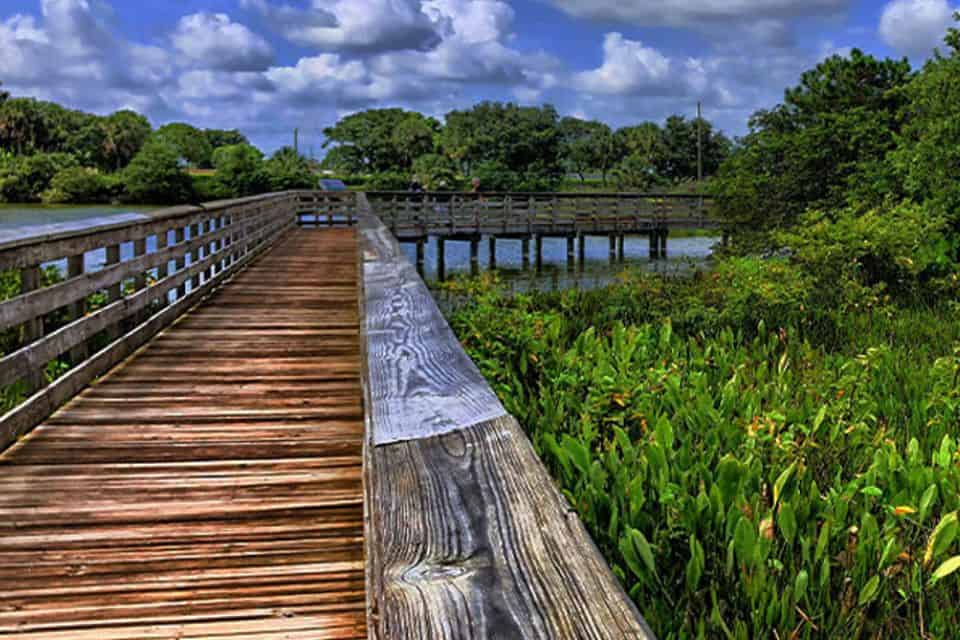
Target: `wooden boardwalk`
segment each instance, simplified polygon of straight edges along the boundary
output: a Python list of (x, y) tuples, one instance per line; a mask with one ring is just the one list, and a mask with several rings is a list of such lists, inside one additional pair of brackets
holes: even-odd
[(0, 638), (131, 640), (144, 638), (301, 639), (366, 638), (362, 468), (363, 426), (357, 237), (352, 229), (302, 230), (289, 231), (266, 253), (104, 378), (86, 390), (0, 457)]

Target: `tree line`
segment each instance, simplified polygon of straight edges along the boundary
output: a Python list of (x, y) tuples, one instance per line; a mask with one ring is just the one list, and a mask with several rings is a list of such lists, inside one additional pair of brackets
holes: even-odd
[(100, 116), (66, 108), (54, 103), (28, 98), (15, 98), (0, 90), (0, 202), (89, 203), (125, 202), (157, 204), (173, 204), (244, 196), (267, 191), (313, 187), (316, 179), (308, 161), (291, 148), (282, 148), (268, 159), (237, 130), (199, 129), (184, 123), (172, 123), (154, 129), (144, 116), (128, 110)]
[(662, 127), (652, 121), (615, 130), (603, 122), (560, 116), (554, 106), (526, 107), (508, 103), (483, 102), (468, 109), (449, 112), (442, 121), (403, 109), (372, 109), (347, 116), (324, 131), (328, 151), (322, 166), (341, 174), (369, 176), (372, 189), (407, 189), (411, 184), (430, 190), (456, 190), (475, 186), (486, 191), (549, 191), (558, 189), (568, 175), (575, 175), (583, 185), (593, 175), (596, 186), (641, 191), (697, 179), (698, 139), (702, 150), (703, 176), (712, 176), (732, 150), (732, 142), (707, 120), (671, 116)]
[[(952, 246), (960, 241), (960, 148), (960, 30), (949, 29), (944, 48), (915, 71), (907, 59), (878, 59), (855, 49), (847, 56), (833, 56), (803, 74), (798, 85), (786, 90), (782, 104), (752, 115), (749, 132), (721, 168), (711, 186), (724, 216), (736, 229), (743, 251), (778, 244), (778, 233), (799, 227), (821, 234), (847, 229), (846, 242), (857, 242), (860, 236), (851, 230), (869, 219), (889, 230), (890, 242), (908, 237), (921, 223), (932, 240), (939, 238)], [(881, 260), (861, 268), (881, 271), (891, 260)], [(946, 252), (931, 247), (930, 256), (943, 256)], [(947, 253), (958, 254), (956, 246)]]

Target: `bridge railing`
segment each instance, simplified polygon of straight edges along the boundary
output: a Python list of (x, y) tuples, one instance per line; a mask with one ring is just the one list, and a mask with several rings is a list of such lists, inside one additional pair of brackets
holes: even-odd
[(704, 196), (680, 194), (613, 193), (457, 193), (435, 192), (367, 192), (366, 196), (372, 211), (395, 236), (403, 238), (434, 235), (505, 234), (527, 234), (626, 233), (669, 228), (709, 228), (717, 225), (711, 217), (712, 200)]
[(130, 221), (110, 223), (77, 231), (54, 233), (0, 243), (0, 275), (20, 293), (0, 302), (0, 389), (7, 412), (0, 417), (0, 452), (54, 412), (59, 406), (134, 351), (292, 227), (316, 202), (310, 192), (288, 192), (159, 210)]

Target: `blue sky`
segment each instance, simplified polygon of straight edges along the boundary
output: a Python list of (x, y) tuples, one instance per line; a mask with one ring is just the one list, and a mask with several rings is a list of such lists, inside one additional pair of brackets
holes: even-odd
[(207, 127), (238, 128), (267, 152), (291, 141), (293, 127), (300, 127), (302, 147), (321, 155), (322, 130), (341, 116), (367, 107), (400, 106), (437, 116), (483, 99), (554, 104), (562, 114), (601, 119), (616, 127), (646, 120), (661, 121), (674, 112), (691, 116), (699, 99), (707, 116), (732, 135), (743, 134), (750, 113), (777, 103), (785, 87), (796, 83), (800, 73), (827, 56), (857, 47), (879, 56), (908, 56), (917, 65), (927, 58), (952, 23), (952, 0), (2, 0), (0, 7), (0, 80), (13, 94), (34, 96), (101, 113), (131, 107), (148, 115), (155, 125), (181, 120)]

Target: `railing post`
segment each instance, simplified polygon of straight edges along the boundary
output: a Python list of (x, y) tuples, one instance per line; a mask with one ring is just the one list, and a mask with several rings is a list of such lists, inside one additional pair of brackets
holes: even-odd
[[(67, 275), (68, 279), (79, 277), (84, 273), (85, 267), (85, 254), (81, 253), (67, 258)], [(75, 347), (70, 352), (70, 359), (72, 364), (76, 365), (87, 359), (89, 352), (89, 348), (87, 342), (83, 342)], [(81, 318), (85, 315), (87, 307), (86, 302), (86, 296), (72, 304), (69, 310), (69, 316), (71, 320), (76, 320)]]
[[(33, 266), (21, 270), (20, 274), (21, 280), (21, 293), (28, 293), (41, 287), (42, 276), (40, 266)], [(25, 322), (22, 331), (22, 345), (28, 345), (42, 337), (44, 332), (44, 321), (41, 315)], [(28, 387), (27, 394), (29, 395), (45, 386), (44, 370), (42, 366), (31, 371), (25, 378)]]
[[(106, 255), (105, 266), (110, 266), (120, 263), (121, 246), (118, 244), (106, 247)], [(106, 302), (109, 304), (121, 299), (123, 295), (122, 289), (123, 285), (122, 281), (118, 281), (117, 283), (107, 288)], [(106, 330), (106, 334), (109, 342), (113, 342), (119, 335), (119, 325), (115, 324)]]

